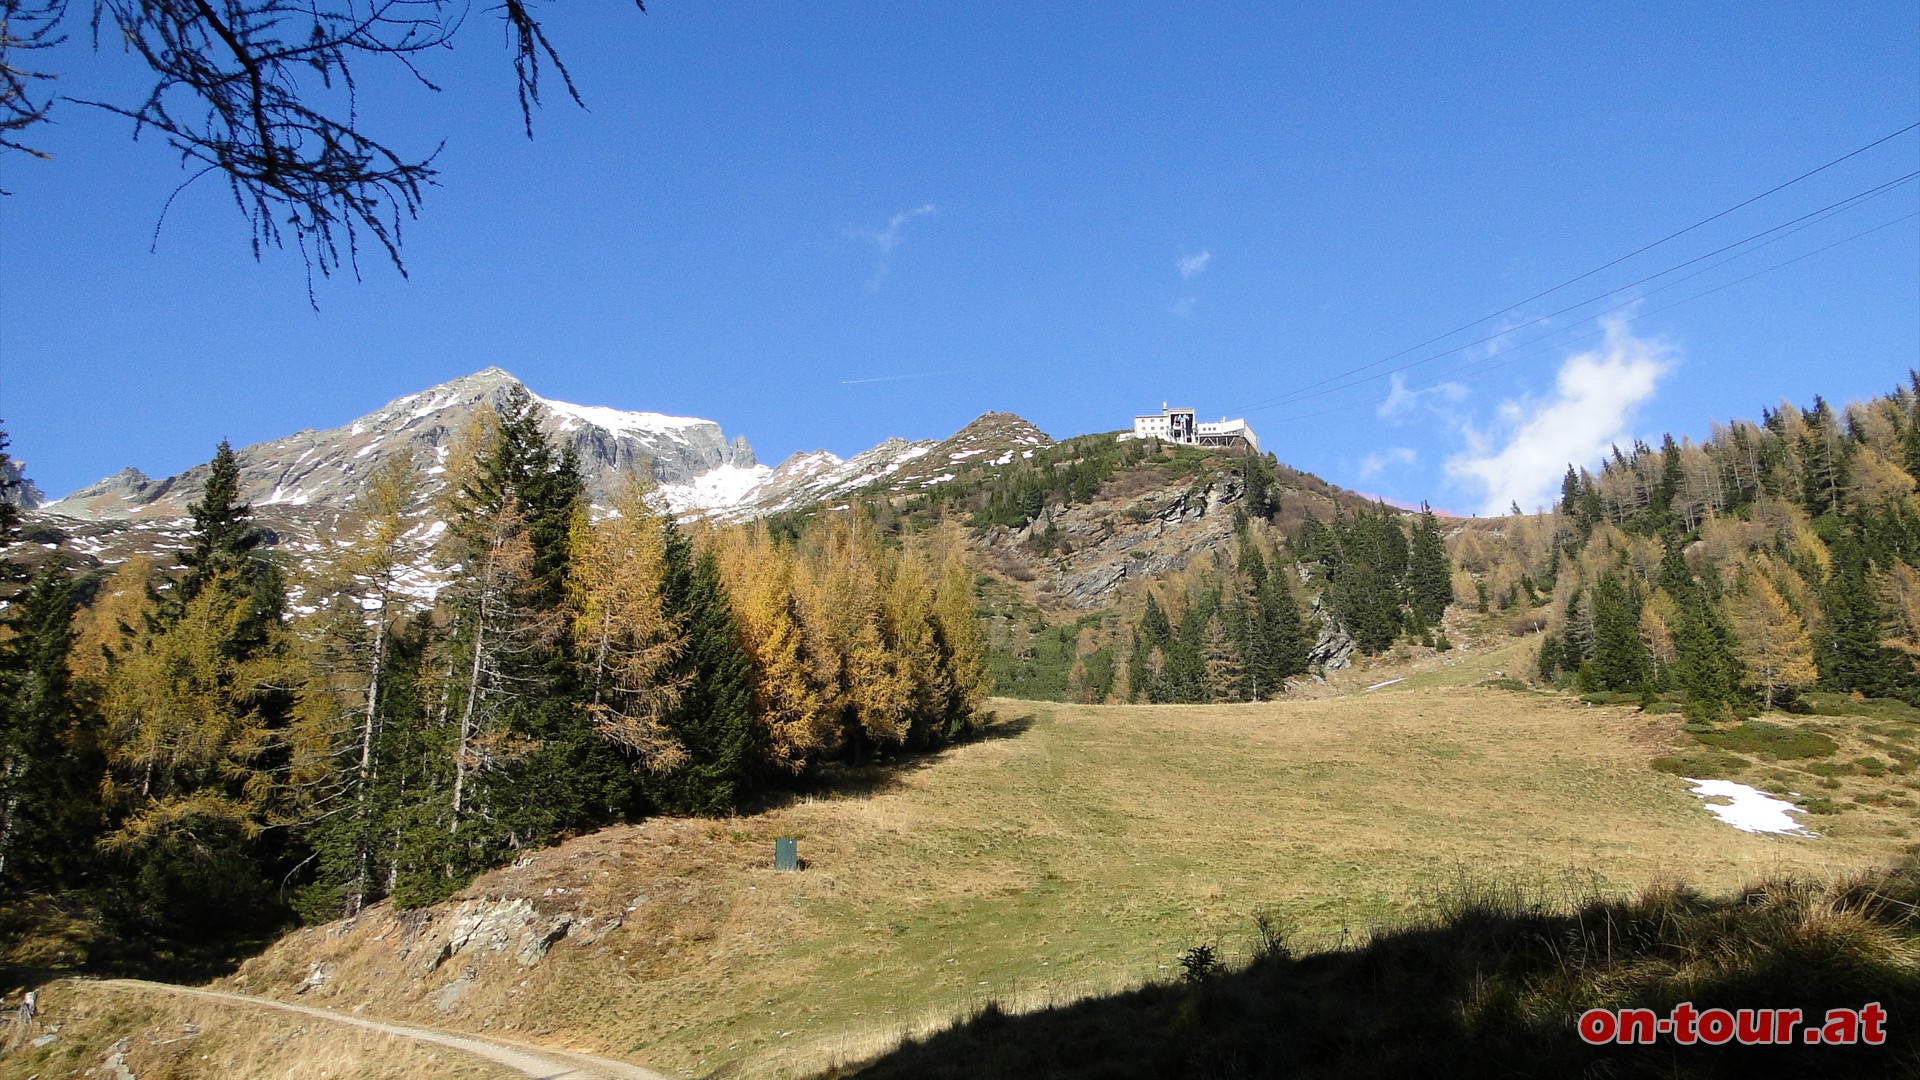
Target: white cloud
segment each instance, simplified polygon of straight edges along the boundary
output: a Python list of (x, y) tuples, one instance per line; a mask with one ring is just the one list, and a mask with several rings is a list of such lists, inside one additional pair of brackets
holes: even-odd
[(1604, 343), (1597, 349), (1569, 357), (1561, 366), (1552, 398), (1542, 401), (1523, 400), (1503, 402), (1499, 413), (1507, 430), (1504, 445), (1497, 446), (1495, 437), (1466, 427), (1468, 450), (1449, 459), (1445, 468), (1452, 479), (1481, 490), (1483, 514), (1502, 514), (1514, 503), (1529, 511), (1549, 505), (1567, 464), (1595, 461), (1616, 443), (1626, 441), (1628, 427), (1637, 408), (1653, 396), (1659, 379), (1670, 369), (1670, 348), (1659, 342), (1635, 338), (1618, 322), (1608, 324)]
[(1414, 450), (1404, 447), (1396, 447), (1384, 452), (1377, 452), (1366, 455), (1359, 464), (1358, 474), (1361, 480), (1367, 480), (1381, 473), (1391, 466), (1398, 465), (1412, 466), (1418, 463), (1418, 456)]
[(1383, 419), (1395, 419), (1404, 417), (1414, 411), (1423, 399), (1431, 398), (1440, 403), (1450, 404), (1459, 402), (1467, 396), (1467, 387), (1455, 382), (1448, 382), (1418, 390), (1407, 389), (1402, 374), (1396, 373), (1390, 377), (1390, 392), (1375, 412)]
[(1204, 271), (1210, 262), (1211, 256), (1210, 251), (1204, 249), (1196, 254), (1185, 256), (1177, 260), (1176, 267), (1183, 280), (1190, 279)]
[(1189, 295), (1178, 300), (1169, 306), (1169, 310), (1178, 317), (1186, 318), (1191, 316), (1198, 302), (1198, 297)]
[(873, 243), (878, 250), (874, 271), (867, 283), (868, 292), (877, 291), (888, 271), (888, 259), (901, 240), (904, 226), (915, 218), (936, 213), (936, 207), (929, 203), (893, 214), (884, 230), (857, 229), (849, 230), (850, 235), (862, 237)]

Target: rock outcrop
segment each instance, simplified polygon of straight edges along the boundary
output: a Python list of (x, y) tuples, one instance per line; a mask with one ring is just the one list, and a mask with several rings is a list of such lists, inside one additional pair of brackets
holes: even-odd
[(8, 458), (0, 467), (0, 499), (23, 509), (34, 509), (41, 505), (44, 500), (43, 492), (26, 476), (21, 462)]
[(999, 573), (1020, 581), (1040, 580), (1039, 591), (1068, 606), (1086, 611), (1106, 605), (1126, 585), (1176, 570), (1233, 542), (1233, 508), (1244, 496), (1243, 481), (1236, 470), (1222, 469), (1199, 478), (1116, 498), (1098, 498), (1089, 503), (1050, 508), (1021, 530), (994, 528), (975, 540)]

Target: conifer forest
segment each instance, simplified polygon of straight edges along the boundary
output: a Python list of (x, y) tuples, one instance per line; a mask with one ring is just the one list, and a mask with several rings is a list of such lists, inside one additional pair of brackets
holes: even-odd
[[(761, 803), (828, 762), (867, 762), (940, 746), (969, 731), (987, 689), (966, 546), (952, 527), (886, 541), (859, 512), (826, 515), (775, 537), (763, 526), (676, 526), (635, 479), (596, 513), (588, 506), (575, 458), (547, 445), (524, 391), (461, 432), (432, 498), (422, 468), (400, 459), (378, 470), (313, 551), (271, 553), (238, 492), (234, 452), (219, 446), (176, 568), (146, 558), (82, 576), (56, 554), (31, 570), (12, 564), (0, 655), (0, 869), (12, 918), (104, 925), (94, 962), (163, 970), (197, 964), (200, 948), (274, 930), (291, 914), (314, 922), (350, 916), (383, 897), (405, 907), (435, 903), (483, 871), (572, 834), (661, 813), (722, 815)], [(9, 540), (19, 528), (17, 508), (0, 501)]]

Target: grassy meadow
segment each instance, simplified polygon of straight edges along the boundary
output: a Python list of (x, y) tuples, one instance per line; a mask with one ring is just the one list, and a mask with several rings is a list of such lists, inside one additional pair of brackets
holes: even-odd
[[(1208, 943), (1227, 961), (1251, 955), (1257, 914), (1291, 926), (1296, 949), (1335, 946), (1405, 922), (1464, 879), (1514, 881), (1543, 896), (1624, 896), (1665, 881), (1720, 893), (1764, 877), (1829, 878), (1896, 860), (1912, 848), (1902, 808), (1856, 808), (1812, 819), (1820, 839), (1743, 834), (1711, 818), (1681, 780), (1652, 766), (1687, 741), (1677, 717), (1584, 703), (1569, 696), (1451, 685), (1473, 674), (1454, 667), (1371, 693), (1253, 705), (1096, 707), (995, 700), (996, 722), (982, 738), (906, 766), (872, 771), (766, 812), (725, 821), (659, 820), (587, 836), (480, 879), (464, 896), (567, 895), (631, 901), (624, 925), (593, 947), (558, 946), (536, 967), (482, 972), (454, 1009), (432, 1005), (455, 963), (427, 978), (396, 957), (385, 923), (302, 931), (243, 968), (238, 989), (285, 993), (321, 961), (337, 974), (302, 1001), (594, 1050), (685, 1075), (804, 1075), (865, 1058), (992, 1002), (1015, 1012), (1176, 977), (1183, 950)], [(797, 836), (804, 871), (778, 874), (768, 866), (774, 836)]]

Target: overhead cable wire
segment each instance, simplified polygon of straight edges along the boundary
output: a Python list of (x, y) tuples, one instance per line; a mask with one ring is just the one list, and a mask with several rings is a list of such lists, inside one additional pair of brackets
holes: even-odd
[[(1430, 346), (1595, 275), (1669, 242), (1816, 175), (1920, 127), (1920, 122), (1915, 122), (1805, 172), (1692, 224), (1549, 288), (1488, 314), (1377, 360), (1302, 386), (1299, 390), (1309, 390), (1373, 368)], [(1238, 412), (1285, 401), (1294, 395), (1287, 394), (1258, 403), (1254, 406), (1242, 406)]]
[[(1901, 185), (1920, 177), (1919, 171), (1776, 227), (1627, 285), (1529, 321), (1504, 328), (1497, 333), (1434, 353), (1419, 360), (1321, 390), (1284, 395), (1247, 410), (1255, 411), (1306, 400), (1358, 386), (1438, 360), (1474, 346), (1496, 341), (1520, 329), (1548, 321), (1568, 312), (1647, 282), (1775, 232), (1780, 234), (1696, 271), (1654, 288), (1628, 302), (1591, 314), (1598, 316), (1638, 302), (1646, 296), (1661, 292), (1747, 256), (1886, 194)], [(1530, 340), (1527, 344), (1549, 338), (1561, 331), (1556, 331)]]
[[(1920, 211), (1914, 211), (1871, 228), (1651, 310), (1640, 312), (1617, 321), (1614, 325), (1624, 325), (1665, 312), (1887, 229), (1920, 216)], [(1491, 362), (1498, 354), (1469, 364), (1463, 369), (1429, 383), (1407, 388), (1410, 392), (1417, 393), (1433, 389), (1458, 378), (1477, 376), (1544, 355), (1573, 344), (1592, 340), (1604, 336), (1604, 330), (1586, 332), (1555, 345), (1514, 356), (1501, 357), (1497, 363)], [(1367, 398), (1276, 419), (1275, 423), (1287, 423), (1324, 416), (1375, 405), (1375, 398), (1370, 394)], [(1549, 333), (1522, 343), (1515, 348), (1521, 348), (1559, 336), (1563, 330)], [(1645, 298), (1636, 299), (1599, 313), (1603, 315), (1632, 306)], [(1336, 389), (1347, 389), (1363, 384), (1353, 383)]]
[[(1920, 178), (1919, 169), (1813, 211), (1643, 277), (1477, 339), (1456, 345), (1414, 361), (1348, 382), (1340, 381), (1414, 351), (1417, 347), (1302, 387), (1298, 390), (1276, 396), (1235, 410), (1243, 412), (1255, 412), (1313, 398), (1346, 389), (1443, 358), (1464, 349), (1494, 341), (1516, 330), (1539, 324), (1676, 272), (1795, 226), (1836, 214)], [(1450, 334), (1429, 341), (1438, 341)]]

